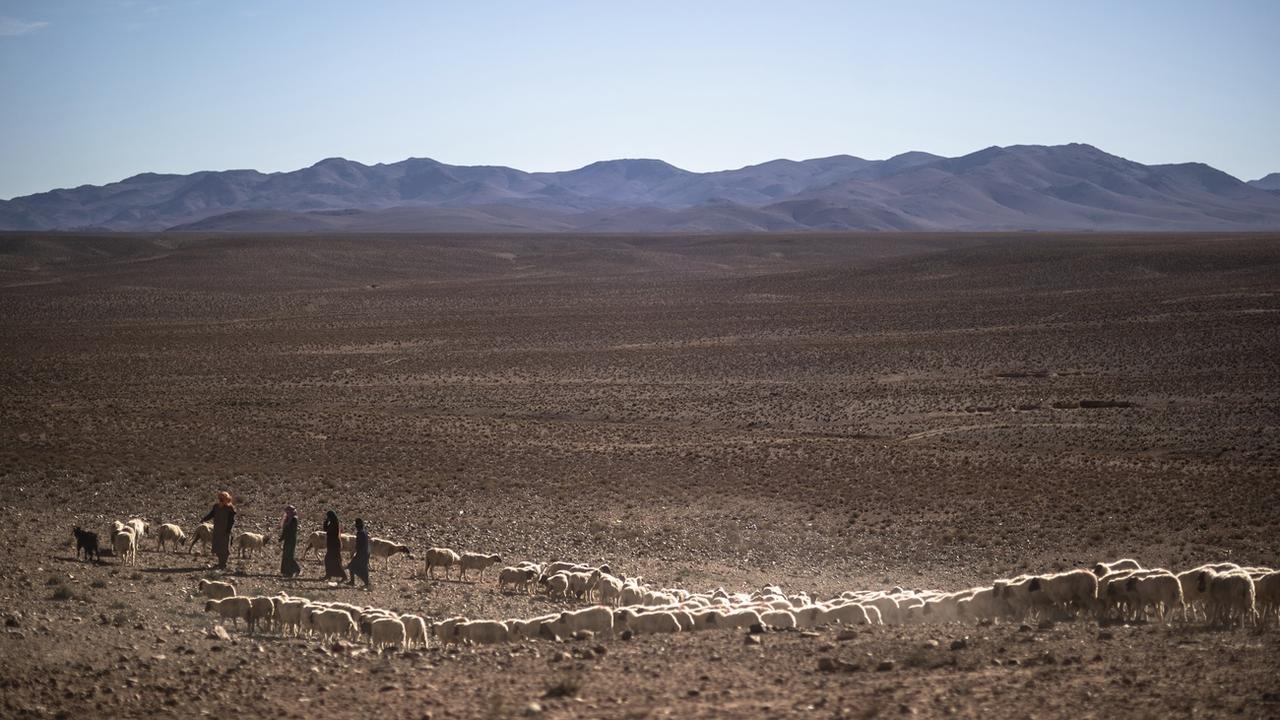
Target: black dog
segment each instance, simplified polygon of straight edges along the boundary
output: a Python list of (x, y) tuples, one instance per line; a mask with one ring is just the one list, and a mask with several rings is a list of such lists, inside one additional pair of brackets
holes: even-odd
[(97, 534), (93, 532), (83, 530), (77, 525), (73, 531), (76, 541), (76, 557), (79, 559), (82, 550), (85, 556), (86, 561), (91, 560), (100, 561), (99, 539)]

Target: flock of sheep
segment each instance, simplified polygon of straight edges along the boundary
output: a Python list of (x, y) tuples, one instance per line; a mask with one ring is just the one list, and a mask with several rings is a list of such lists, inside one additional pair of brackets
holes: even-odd
[[(1215, 626), (1264, 628), (1280, 617), (1280, 572), (1264, 567), (1245, 567), (1232, 563), (1209, 564), (1181, 572), (1142, 568), (1137, 561), (1126, 559), (1079, 570), (1043, 575), (1023, 575), (956, 592), (914, 591), (897, 588), (887, 591), (847, 591), (824, 601), (769, 585), (752, 593), (726, 591), (694, 592), (672, 587), (656, 588), (614, 572), (608, 565), (596, 567), (567, 562), (544, 564), (524, 562), (497, 571), (498, 591), (541, 592), (552, 598), (589, 605), (533, 617), (496, 620), (455, 617), (429, 622), (420, 616), (343, 603), (316, 602), (282, 593), (272, 597), (244, 597), (230, 583), (200, 580), (199, 590), (207, 599), (206, 610), (236, 623), (244, 620), (251, 633), (264, 625), (283, 634), (354, 639), (366, 636), (375, 647), (424, 647), (431, 636), (443, 643), (485, 644), (540, 638), (562, 640), (586, 635), (605, 637), (740, 628), (802, 629), (830, 625), (935, 624), (1094, 618), (1100, 621), (1204, 622)], [(455, 567), (459, 581), (502, 562), (499, 554), (459, 553), (449, 548), (433, 547), (423, 553), (423, 577), (432, 580), (439, 568), (447, 579)], [(150, 525), (136, 518), (112, 524), (111, 548), (122, 563), (136, 564), (138, 548)], [(386, 563), (397, 554), (414, 557), (408, 546), (373, 537), (370, 554)], [(177, 525), (163, 524), (156, 531), (158, 547), (183, 545), (188, 537)], [(242, 532), (233, 544), (247, 558), (268, 542), (262, 534)], [(75, 528), (78, 550), (96, 548), (96, 535)], [(302, 554), (325, 548), (325, 533), (312, 533)], [(212, 525), (197, 526), (190, 546), (211, 540)], [(344, 552), (350, 550), (355, 536), (342, 536)]]
[[(499, 591), (540, 592), (555, 598), (574, 599), (589, 605), (533, 617), (498, 620), (452, 617), (431, 622), (421, 616), (338, 602), (316, 602), (282, 593), (273, 597), (241, 597), (229, 583), (201, 581), (199, 589), (208, 598), (205, 610), (254, 629), (266, 621), (283, 634), (354, 640), (365, 638), (374, 648), (426, 646), (432, 637), (439, 643), (487, 644), (537, 639), (564, 640), (740, 628), (801, 629), (832, 625), (883, 625), (1045, 620), (1090, 617), (1103, 621), (1205, 622), (1221, 626), (1266, 626), (1280, 615), (1280, 573), (1269, 568), (1243, 567), (1230, 563), (1206, 565), (1177, 574), (1161, 569), (1144, 569), (1134, 560), (1122, 560), (1082, 570), (998, 580), (988, 586), (947, 593), (928, 591), (847, 591), (824, 601), (769, 585), (752, 593), (724, 591), (691, 592), (678, 588), (653, 588), (637, 579), (613, 574), (608, 566), (593, 567), (565, 562), (546, 564), (527, 562), (501, 569), (496, 576)], [(427, 550), (426, 575), (433, 566), (461, 566), (464, 556), (443, 547)]]

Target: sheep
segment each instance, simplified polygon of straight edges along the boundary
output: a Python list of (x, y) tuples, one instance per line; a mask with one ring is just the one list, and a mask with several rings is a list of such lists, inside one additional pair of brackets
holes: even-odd
[(205, 522), (198, 526), (193, 530), (191, 543), (189, 549), (189, 554), (194, 553), (194, 549), (197, 543), (201, 544), (207, 552), (211, 548), (213, 536), (213, 526), (212, 522)]
[(1095, 576), (1100, 578), (1109, 573), (1114, 572), (1128, 570), (1139, 570), (1143, 569), (1141, 565), (1138, 561), (1131, 559), (1121, 559), (1109, 563), (1099, 562), (1093, 567), (1092, 571)]
[(304, 618), (304, 610), (308, 603), (305, 599), (291, 599), (282, 600), (277, 606), (276, 615), (282, 635), (299, 634), (302, 630)]
[(671, 612), (660, 611), (638, 612), (630, 608), (623, 608), (614, 612), (613, 621), (620, 630), (629, 630), (636, 635), (673, 633), (682, 632), (682, 627), (677, 617)]
[(542, 627), (554, 621), (560, 616), (556, 613), (523, 620), (515, 619), (507, 622), (509, 635), (512, 640), (523, 639), (532, 639), (543, 637)]
[(140, 518), (133, 518), (123, 524), (125, 526), (133, 529), (136, 539), (140, 543), (145, 536), (150, 525)]
[(462, 616), (456, 616), (431, 624), (431, 631), (444, 643), (456, 642), (458, 638), (453, 631), (454, 626), (463, 622), (467, 622), (467, 618)]
[(1256, 599), (1256, 590), (1252, 578), (1246, 573), (1237, 570), (1221, 573), (1210, 570), (1202, 573), (1199, 580), (1201, 593), (1206, 591), (1206, 610), (1210, 623), (1217, 625), (1242, 625), (1248, 622), (1257, 620)]
[(247, 617), (248, 631), (252, 636), (255, 632), (259, 623), (265, 621), (269, 627), (275, 616), (275, 603), (272, 598), (268, 597), (257, 596), (250, 598), (250, 611)]
[(425, 574), (427, 578), (434, 578), (434, 568), (439, 567), (444, 569), (446, 581), (449, 575), (449, 568), (454, 565), (459, 563), (461, 558), (455, 551), (447, 548), (434, 547), (429, 549), (424, 553), (425, 569)]
[(400, 620), (403, 624), (405, 629), (405, 638), (404, 647), (407, 649), (415, 646), (419, 646), (423, 648), (427, 648), (427, 627), (425, 621), (421, 616), (410, 614), (404, 614), (400, 616)]
[(206, 601), (204, 611), (215, 613), (224, 619), (231, 619), (236, 626), (241, 618), (249, 624), (252, 605), (250, 598), (243, 596), (233, 596), (220, 599), (210, 599)]
[(100, 552), (99, 539), (97, 533), (83, 530), (80, 526), (73, 527), (73, 534), (76, 544), (76, 558), (79, 559), (83, 550), (85, 562), (89, 561), (100, 562), (101, 558)]
[(572, 572), (566, 573), (569, 587), (568, 588), (569, 593), (581, 600), (583, 599), (590, 600), (591, 594), (600, 578), (601, 574), (599, 570), (595, 570), (590, 573)]
[(1153, 610), (1162, 622), (1166, 621), (1170, 613), (1176, 610), (1182, 611), (1185, 617), (1184, 601), (1180, 583), (1176, 576), (1166, 571), (1162, 571), (1139, 577), (1130, 577), (1126, 582), (1126, 588), (1133, 592), (1135, 617), (1140, 615), (1145, 617), (1149, 608)]
[(624, 606), (639, 605), (643, 604), (645, 598), (649, 591), (644, 587), (631, 581), (627, 581), (624, 585), (620, 598), (620, 605)]
[(488, 644), (507, 642), (510, 638), (509, 629), (503, 622), (490, 620), (477, 620), (458, 623), (453, 626), (453, 634), (458, 641), (471, 645)]
[(370, 538), (370, 554), (372, 558), (383, 559), (383, 569), (386, 570), (389, 566), (390, 558), (398, 554), (403, 554), (412, 560), (411, 548), (407, 545), (399, 544), (380, 538)]
[(606, 605), (618, 606), (621, 599), (624, 585), (622, 580), (612, 575), (601, 574), (597, 581), (596, 589), (600, 603)]
[(128, 564), (137, 565), (137, 539), (131, 527), (126, 527), (112, 534), (111, 539), (112, 543), (113, 555), (120, 558), (120, 564)]
[(235, 538), (235, 544), (240, 558), (250, 558), (268, 542), (269, 538), (259, 533), (247, 532), (243, 532)]
[(881, 595), (879, 596), (866, 598), (860, 604), (871, 607), (875, 607), (879, 613), (884, 624), (898, 624), (900, 612), (898, 600), (888, 595)]
[(762, 621), (759, 613), (753, 610), (735, 610), (724, 614), (720, 619), (718, 626), (728, 628), (748, 628), (754, 625), (761, 625)]
[(459, 559), (459, 580), (464, 580), (466, 572), (470, 570), (475, 570), (482, 577), (486, 569), (491, 566), (501, 562), (501, 557), (497, 554), (485, 554), (469, 552), (464, 552)]
[(171, 551), (176, 551), (178, 543), (185, 542), (186, 538), (186, 534), (177, 524), (167, 523), (162, 525), (156, 530), (157, 544), (157, 551), (163, 551), (167, 542), (172, 543)]
[(405, 625), (400, 619), (393, 617), (378, 617), (370, 622), (370, 642), (375, 649), (379, 649), (394, 645), (398, 648), (403, 648), (406, 643), (407, 634)]
[(992, 587), (976, 588), (969, 597), (960, 599), (957, 603), (957, 615), (962, 620), (985, 620), (994, 619), (998, 613), (998, 608)]
[(875, 608), (861, 603), (845, 601), (839, 604), (831, 606), (824, 611), (820, 610), (820, 614), (815, 619), (815, 625), (820, 617), (822, 624), (838, 623), (844, 625), (867, 625), (872, 624), (868, 610)]
[(305, 559), (308, 553), (313, 550), (317, 551), (317, 555), (322, 551), (326, 550), (327, 542), (327, 536), (325, 531), (319, 530), (311, 533), (304, 544), (300, 559)]
[(567, 597), (568, 595), (570, 584), (568, 575), (564, 573), (558, 573), (549, 577), (545, 576), (539, 581), (546, 589), (547, 594), (552, 597)]
[(1280, 619), (1280, 572), (1273, 571), (1262, 575), (1254, 580), (1256, 605), (1259, 615), (1259, 625), (1266, 628), (1271, 620)]
[(205, 579), (200, 579), (197, 586), (198, 591), (207, 598), (214, 599), (221, 599), (238, 595), (236, 589), (231, 583), (222, 581), (213, 581)]
[(539, 576), (536, 568), (505, 567), (498, 574), (498, 581), (499, 591), (503, 590), (509, 585), (520, 590), (526, 594), (530, 591), (531, 583)]
[(323, 638), (331, 638), (336, 637), (354, 639), (359, 636), (359, 629), (350, 613), (343, 609), (335, 608), (314, 607), (307, 615), (307, 628), (314, 631)]
[(792, 629), (796, 627), (796, 618), (790, 610), (774, 609), (760, 614), (761, 623), (766, 626), (776, 629)]
[[(589, 572), (595, 568), (585, 565), (562, 561), (558, 561), (547, 564), (543, 570), (544, 575), (553, 575), (559, 572), (565, 571), (578, 572)], [(608, 566), (602, 566), (598, 568), (605, 572), (610, 572)]]
[(1074, 570), (1041, 577), (1038, 592), (1042, 592), (1049, 602), (1068, 615), (1074, 616), (1078, 610), (1093, 610), (1097, 605), (1098, 587), (1098, 577), (1088, 570)]
[(578, 631), (587, 630), (598, 636), (611, 636), (613, 632), (613, 614), (610, 609), (602, 606), (593, 606), (578, 610), (562, 612), (557, 619), (547, 625), (558, 639), (563, 639), (571, 636)]
[(1183, 600), (1183, 621), (1190, 621), (1193, 614), (1198, 615), (1203, 609), (1203, 605), (1208, 588), (1200, 584), (1200, 575), (1209, 569), (1204, 566), (1181, 572), (1175, 575), (1179, 582)]

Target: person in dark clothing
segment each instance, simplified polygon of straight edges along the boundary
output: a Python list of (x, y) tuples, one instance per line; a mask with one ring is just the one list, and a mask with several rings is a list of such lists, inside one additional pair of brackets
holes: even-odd
[(347, 576), (342, 566), (341, 553), (340, 522), (334, 510), (328, 510), (323, 526), (326, 535), (325, 580), (334, 577), (346, 580)]
[(348, 566), (351, 576), (348, 584), (354, 586), (356, 577), (359, 577), (363, 582), (365, 591), (370, 589), (369, 572), (370, 546), (370, 540), (362, 519), (358, 518), (355, 520), (356, 532), (355, 550)]
[(288, 504), (284, 509), (284, 515), (281, 522), (281, 534), (280, 538), (282, 550), (281, 567), (281, 575), (286, 578), (290, 578), (300, 574), (301, 568), (295, 557), (296, 543), (299, 523), (294, 506)]
[(225, 569), (230, 554), (232, 529), (234, 525), (236, 512), (230, 492), (222, 491), (217, 494), (217, 501), (210, 511), (201, 519), (201, 523), (213, 520), (213, 532), (212, 541), (213, 551), (218, 559), (218, 569)]

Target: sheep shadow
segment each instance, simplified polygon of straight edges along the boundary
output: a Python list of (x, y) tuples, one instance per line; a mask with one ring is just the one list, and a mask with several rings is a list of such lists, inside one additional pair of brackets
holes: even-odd
[(190, 573), (208, 571), (214, 569), (207, 566), (195, 566), (191, 567), (177, 567), (155, 568), (140, 568), (141, 572), (145, 573), (160, 574), (169, 574)]

